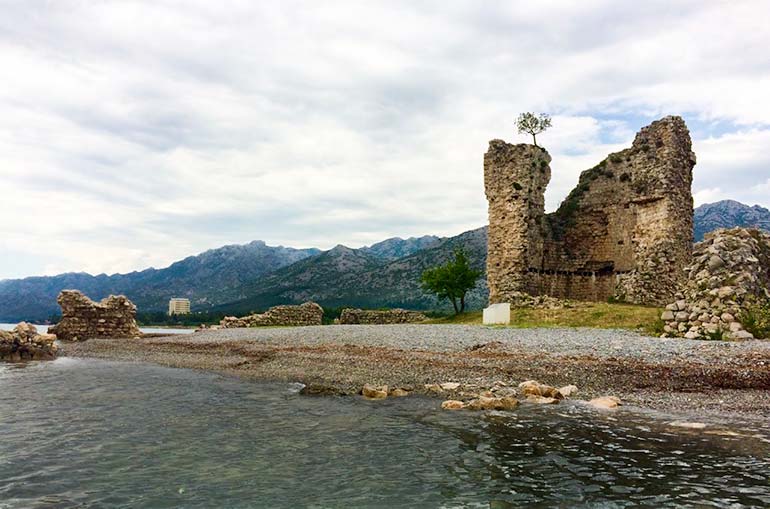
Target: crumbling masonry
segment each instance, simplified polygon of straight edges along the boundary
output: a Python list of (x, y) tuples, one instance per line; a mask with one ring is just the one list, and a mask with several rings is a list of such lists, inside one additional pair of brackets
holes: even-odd
[(489, 205), (487, 276), (491, 303), (515, 302), (520, 292), (581, 300), (602, 301), (614, 297), (630, 302), (661, 305), (671, 301), (684, 276), (684, 267), (691, 261), (693, 237), (692, 171), (695, 161), (688, 129), (680, 117), (669, 116), (652, 123), (637, 134), (631, 148), (610, 155), (596, 166), (582, 173), (577, 186), (554, 213), (544, 214), (544, 193), (551, 176), (551, 157), (544, 149), (528, 144), (512, 145), (500, 140), (492, 140), (484, 160), (485, 189)]

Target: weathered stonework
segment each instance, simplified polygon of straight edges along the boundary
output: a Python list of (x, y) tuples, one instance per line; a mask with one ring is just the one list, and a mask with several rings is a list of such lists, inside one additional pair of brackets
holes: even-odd
[(379, 310), (368, 310), (347, 308), (343, 310), (340, 316), (339, 323), (342, 324), (393, 324), (416, 323), (422, 322), (428, 320), (427, 316), (420, 312), (401, 309)]
[(36, 327), (25, 322), (21, 322), (11, 331), (4, 331), (0, 330), (0, 361), (15, 362), (35, 360), (52, 360), (56, 358), (58, 349), (55, 343), (56, 337), (52, 334), (38, 334)]
[(269, 308), (265, 313), (249, 315), (244, 317), (225, 317), (220, 323), (221, 327), (226, 328), (239, 328), (265, 326), (308, 326), (321, 325), (323, 317), (323, 308), (319, 305), (313, 302), (307, 302), (301, 305), (282, 305)]
[(770, 234), (757, 229), (733, 228), (717, 230), (706, 235), (703, 241), (695, 245), (693, 263), (684, 270), (688, 280), (681, 293), (667, 305), (661, 317), (665, 323), (665, 336), (696, 338), (752, 339), (752, 334), (745, 330), (742, 321), (743, 311), (746, 304), (770, 301)]
[(544, 149), (528, 144), (511, 145), (500, 140), (492, 140), (484, 160), (485, 189), (489, 205), (487, 276), (491, 303), (514, 302), (522, 292), (568, 299), (601, 301), (613, 296), (629, 302), (649, 304), (664, 304), (670, 300), (683, 278), (683, 269), (691, 260), (693, 233), (692, 171), (695, 161), (687, 128), (681, 117), (665, 117), (642, 129), (636, 136), (631, 148), (612, 154), (593, 168), (582, 173), (578, 185), (554, 213), (544, 214), (544, 193), (551, 176), (550, 157)]
[(97, 303), (87, 297), (77, 290), (63, 290), (58, 296), (57, 301), (62, 310), (62, 320), (48, 331), (61, 340), (79, 341), (94, 338), (134, 338), (142, 335), (136, 323), (136, 306), (125, 296), (110, 296)]

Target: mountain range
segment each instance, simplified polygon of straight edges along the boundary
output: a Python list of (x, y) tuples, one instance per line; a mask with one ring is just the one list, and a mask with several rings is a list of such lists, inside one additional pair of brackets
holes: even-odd
[[(273, 305), (313, 300), (327, 307), (351, 306), (372, 308), (387, 307), (402, 307), (414, 309), (435, 309), (448, 306), (421, 291), (419, 279), (423, 270), (449, 260), (455, 248), (464, 248), (475, 268), (483, 270), (486, 262), (486, 226), (447, 238), (428, 236), (404, 239), (396, 237), (366, 247), (355, 249), (340, 245), (326, 251), (267, 246), (262, 240), (243, 245), (229, 245), (186, 258), (162, 269), (151, 269), (124, 274), (94, 276), (84, 273), (70, 273), (47, 277), (35, 277), (0, 281), (0, 321), (41, 321), (60, 312), (55, 298), (62, 289), (75, 288), (97, 300), (112, 294), (125, 294), (143, 311), (164, 311), (170, 297), (189, 297), (194, 311), (212, 311), (241, 314), (264, 309)], [(695, 229), (696, 241), (715, 228), (738, 226), (754, 226), (770, 230), (770, 211), (758, 206), (749, 206), (730, 200), (699, 206), (695, 211)], [(482, 277), (467, 299), (469, 309), (482, 307), (487, 301), (486, 280)]]
[(733, 200), (725, 200), (714, 203), (701, 205), (694, 210), (694, 233), (696, 242), (702, 240), (705, 234), (719, 228), (728, 228), (737, 226), (758, 228), (770, 231), (770, 210), (757, 205), (749, 206)]

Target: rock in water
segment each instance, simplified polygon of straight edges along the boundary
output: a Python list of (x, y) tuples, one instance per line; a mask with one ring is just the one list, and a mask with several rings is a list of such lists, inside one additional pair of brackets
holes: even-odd
[(601, 397), (590, 400), (588, 404), (596, 408), (603, 409), (612, 409), (616, 408), (621, 405), (621, 400), (614, 396), (604, 396), (606, 397)]
[(376, 386), (369, 384), (365, 384), (362, 390), (362, 395), (368, 399), (383, 399), (387, 398), (388, 394), (388, 386)]
[(443, 408), (441, 409), (456, 410), (462, 409), (466, 406), (465, 405), (462, 401), (454, 400), (448, 400), (443, 402), (441, 406)]
[(11, 331), (0, 331), (0, 360), (4, 361), (15, 362), (35, 360), (52, 360), (56, 358), (58, 352), (58, 348), (55, 344), (56, 336), (51, 334), (38, 334), (36, 328), (32, 325), (22, 322)]

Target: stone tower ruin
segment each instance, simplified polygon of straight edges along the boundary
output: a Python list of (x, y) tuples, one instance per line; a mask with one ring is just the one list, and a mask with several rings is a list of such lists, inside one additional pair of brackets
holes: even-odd
[(527, 144), (512, 145), (500, 140), (492, 140), (484, 159), (485, 190), (489, 205), (487, 274), (491, 303), (516, 302), (519, 292), (581, 300), (605, 301), (612, 296), (628, 302), (659, 305), (669, 302), (684, 276), (684, 267), (691, 261), (693, 237), (692, 171), (695, 161), (688, 130), (682, 118), (670, 116), (654, 122), (639, 132), (630, 148), (610, 155), (594, 167), (582, 173), (578, 184), (554, 213), (544, 213), (544, 193), (551, 176), (550, 155), (542, 148)]

